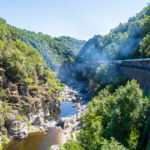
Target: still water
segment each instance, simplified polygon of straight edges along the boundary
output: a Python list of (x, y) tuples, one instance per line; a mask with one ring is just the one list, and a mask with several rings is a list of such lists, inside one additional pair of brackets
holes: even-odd
[[(4, 146), (3, 150), (47, 150), (47, 147), (53, 145), (59, 144), (60, 143), (61, 135), (61, 129), (57, 129), (54, 127), (55, 128), (50, 128), (47, 134), (48, 135), (45, 135), (41, 132), (32, 133), (26, 138), (22, 140), (11, 141), (8, 145)], [(69, 115), (73, 115), (77, 113), (77, 110), (73, 107), (75, 104), (76, 103), (72, 103), (62, 102), (61, 105), (61, 111), (59, 115), (58, 114), (58, 118), (65, 117)]]

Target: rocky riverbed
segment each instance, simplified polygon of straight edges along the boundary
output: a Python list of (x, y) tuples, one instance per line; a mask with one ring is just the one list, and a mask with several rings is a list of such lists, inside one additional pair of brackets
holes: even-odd
[[(79, 132), (80, 132), (81, 124), (79, 120), (80, 116), (84, 113), (85, 113), (87, 108), (87, 104), (90, 99), (90, 96), (88, 96), (88, 89), (86, 88), (86, 84), (79, 84), (81, 85), (77, 87), (79, 88), (68, 86), (66, 86), (63, 95), (63, 100), (67, 102), (68, 103), (74, 103), (73, 107), (77, 110), (77, 113), (73, 115), (69, 115), (65, 117), (60, 118), (57, 122), (56, 126), (62, 131), (61, 133), (60, 142), (63, 143), (64, 143), (69, 139), (73, 137), (75, 141), (76, 139), (76, 133)], [(50, 147), (54, 150), (59, 150), (59, 149), (58, 145), (53, 145)]]
[[(65, 86), (64, 90), (61, 96), (63, 99), (60, 105), (61, 111), (61, 112), (55, 114), (55, 116), (51, 117), (50, 116), (48, 111), (47, 114), (41, 109), (34, 115), (30, 114), (28, 116), (30, 122), (28, 121), (29, 124), (23, 124), (16, 121), (14, 123), (15, 128), (13, 130), (13, 125), (12, 128), (13, 132), (17, 134), (17, 139), (19, 134), (19, 138), (23, 138), (27, 136), (29, 132), (36, 132), (40, 130), (41, 131), (45, 133), (45, 136), (49, 135), (50, 137), (53, 128), (57, 133), (59, 130), (59, 134), (57, 138), (57, 142), (54, 142), (49, 145), (54, 149), (58, 149), (57, 143), (65, 143), (73, 134), (74, 139), (76, 139), (75, 134), (75, 133), (80, 131), (81, 124), (79, 121), (80, 116), (86, 111), (86, 106), (89, 100), (90, 100), (90, 96), (87, 95), (88, 91), (86, 85), (87, 84), (76, 84), (70, 83), (70, 85), (69, 86)], [(35, 150), (43, 150), (45, 149), (47, 145), (46, 146), (41, 144), (40, 148), (38, 149), (32, 149)], [(11, 145), (4, 149), (5, 150), (10, 150)], [(15, 149), (15, 145), (13, 141), (13, 146)], [(12, 115), (9, 120), (13, 119)], [(16, 126), (18, 127), (16, 131)], [(47, 138), (47, 143), (49, 144)], [(32, 125), (30, 124), (32, 121)], [(17, 140), (17, 144), (18, 146), (18, 142)]]

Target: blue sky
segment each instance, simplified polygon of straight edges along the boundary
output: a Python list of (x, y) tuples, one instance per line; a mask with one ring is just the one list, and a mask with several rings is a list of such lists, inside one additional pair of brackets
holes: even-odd
[(150, 0), (0, 0), (0, 17), (4, 18), (10, 24), (20, 28), (27, 29), (32, 31), (41, 32), (48, 34), (52, 36), (61, 36), (66, 35), (80, 39), (84, 39), (86, 40), (92, 37), (96, 34), (100, 34), (103, 35), (108, 33), (110, 29), (114, 28), (121, 22), (127, 22), (128, 18), (133, 16), (144, 8)]

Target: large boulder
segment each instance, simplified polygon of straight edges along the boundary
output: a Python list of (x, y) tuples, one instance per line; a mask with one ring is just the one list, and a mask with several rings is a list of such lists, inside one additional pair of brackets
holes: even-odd
[(42, 117), (38, 116), (37, 116), (34, 121), (33, 124), (34, 125), (39, 126), (43, 124), (44, 124), (44, 119)]
[(42, 106), (43, 104), (43, 108), (44, 112), (50, 111), (49, 112), (49, 113), (53, 113), (59, 111), (60, 109), (60, 101), (52, 101), (44, 102), (44, 100)]
[(9, 127), (8, 130), (9, 136), (10, 134), (13, 138), (14, 139), (21, 139), (27, 136), (28, 134), (28, 127), (26, 123), (18, 121), (16, 121), (16, 120), (12, 122)]
[(10, 125), (10, 124), (17, 119), (16, 118), (13, 114), (6, 114), (5, 124), (8, 129)]

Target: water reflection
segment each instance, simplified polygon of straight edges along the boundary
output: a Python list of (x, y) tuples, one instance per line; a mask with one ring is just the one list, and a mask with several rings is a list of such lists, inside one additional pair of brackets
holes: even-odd
[[(46, 136), (44, 135), (42, 134), (44, 133), (39, 132), (28, 134), (30, 135), (26, 138), (22, 140), (17, 140), (9, 142), (9, 144), (5, 146), (4, 146), (3, 150), (47, 150), (47, 147), (53, 145), (59, 144), (61, 141), (61, 136), (62, 130), (58, 128), (50, 128)], [(65, 117), (69, 115), (73, 115), (77, 113), (77, 111), (73, 106), (77, 103), (72, 103), (62, 102), (61, 105), (61, 111), (57, 118)]]
[(61, 129), (51, 128), (46, 136), (44, 137), (43, 142), (42, 142), (39, 150), (46, 150), (48, 146), (55, 145), (59, 144), (61, 141), (61, 136), (62, 130)]
[[(44, 137), (43, 133), (39, 132), (35, 132), (37, 133), (29, 134), (29, 135), (28, 137), (22, 140), (12, 141), (7, 145), (4, 146), (3, 150), (39, 150), (39, 148), (44, 138)], [(45, 150), (47, 149), (42, 149)]]

